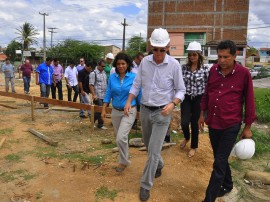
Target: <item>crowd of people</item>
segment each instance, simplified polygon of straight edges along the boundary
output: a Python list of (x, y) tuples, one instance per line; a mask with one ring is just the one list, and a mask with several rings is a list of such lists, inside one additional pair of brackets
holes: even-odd
[[(191, 138), (190, 149), (187, 154), (190, 159), (194, 156), (198, 147), (199, 139), (199, 130), (203, 131), (205, 122), (209, 128), (209, 135), (214, 157), (213, 169), (206, 192), (204, 202), (214, 202), (216, 198), (224, 195), (233, 189), (233, 183), (228, 159), (241, 127), (242, 122), (246, 123), (239, 139), (251, 138), (252, 134), (250, 128), (255, 119), (255, 109), (252, 79), (248, 70), (235, 62), (237, 49), (235, 43), (229, 40), (222, 41), (217, 45), (218, 63), (209, 68), (204, 65), (201, 44), (196, 41), (189, 43), (187, 50), (188, 54), (187, 63), (182, 65), (169, 54), (170, 44), (170, 38), (166, 29), (159, 28), (153, 31), (149, 40), (151, 45), (151, 54), (145, 56), (141, 53), (137, 54), (133, 60), (124, 52), (119, 53), (114, 57), (113, 53), (108, 53), (105, 59), (101, 59), (97, 64), (90, 62), (85, 62), (84, 58), (80, 58), (79, 66), (72, 61), (68, 67), (64, 70), (57, 59), (47, 58), (45, 62), (39, 65), (36, 70), (36, 84), (40, 86), (41, 97), (49, 97), (51, 89), (53, 99), (56, 99), (56, 87), (58, 94), (58, 99), (63, 101), (62, 79), (65, 78), (68, 95), (68, 101), (76, 102), (78, 97), (81, 103), (103, 106), (101, 113), (95, 111), (94, 122), (98, 122), (97, 127), (105, 130), (104, 121), (106, 114), (106, 107), (111, 106), (112, 110), (111, 117), (119, 153), (118, 165), (114, 170), (119, 173), (124, 172), (131, 162), (129, 158), (128, 145), (128, 136), (135, 123), (138, 122), (137, 112), (140, 111), (140, 118), (143, 141), (147, 149), (148, 156), (140, 182), (140, 192), (139, 197), (141, 201), (147, 201), (150, 196), (150, 191), (153, 186), (154, 179), (160, 177), (165, 164), (161, 155), (161, 151), (171, 120), (172, 112), (177, 105), (181, 105), (181, 127), (185, 138), (180, 145), (180, 149), (185, 148)], [(15, 94), (13, 68), (8, 58), (3, 68), (5, 76), (7, 93), (11, 82), (12, 90)], [(24, 86), (24, 93), (29, 94), (30, 80), (33, 69), (27, 59), (22, 67)], [(89, 117), (92, 112), (88, 111), (86, 116), (84, 110), (80, 110), (80, 117), (85, 118)], [(48, 104), (44, 103), (44, 107), (48, 107)], [(245, 108), (243, 119), (243, 107)]]

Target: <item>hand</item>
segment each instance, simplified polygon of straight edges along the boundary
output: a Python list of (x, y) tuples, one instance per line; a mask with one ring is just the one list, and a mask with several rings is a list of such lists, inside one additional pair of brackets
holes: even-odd
[(173, 110), (175, 106), (172, 102), (168, 104), (162, 109), (161, 115), (162, 114), (163, 116), (167, 116), (172, 113)]
[(39, 83), (40, 82), (36, 81), (36, 85), (39, 85)]
[(202, 115), (200, 115), (200, 117), (198, 121), (198, 125), (201, 132), (204, 132), (204, 116)]
[(72, 89), (72, 86), (69, 84), (67, 85), (69, 89)]
[(97, 100), (98, 99), (96, 94), (92, 96), (93, 101)]
[(54, 87), (56, 87), (56, 83), (55, 82), (53, 83)]
[(252, 137), (252, 133), (250, 129), (250, 126), (245, 126), (239, 138), (241, 139), (239, 140), (246, 139), (250, 139)]
[(85, 92), (83, 90), (81, 93), (82, 96), (85, 96)]
[(129, 116), (129, 111), (130, 113), (131, 107), (132, 107), (130, 103), (127, 102), (124, 108), (124, 114), (127, 116)]

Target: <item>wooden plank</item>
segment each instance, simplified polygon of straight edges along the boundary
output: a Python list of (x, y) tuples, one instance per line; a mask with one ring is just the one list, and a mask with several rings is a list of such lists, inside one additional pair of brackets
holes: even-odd
[(6, 138), (5, 137), (3, 138), (2, 139), (0, 143), (0, 148), (1, 148)]
[(15, 103), (17, 101), (6, 100), (2, 100), (4, 101), (0, 101), (0, 103)]
[(34, 98), (32, 95), (31, 100), (31, 118), (33, 122), (34, 120)]
[(17, 109), (17, 107), (13, 107), (8, 105), (2, 104), (0, 104), (0, 106), (5, 107), (11, 109)]
[(93, 133), (94, 129), (94, 111), (95, 113), (94, 108), (96, 106), (92, 105), (91, 105), (91, 119), (90, 128)]
[(43, 134), (33, 129), (29, 128), (28, 131), (38, 137), (47, 142), (51, 145), (53, 146), (57, 146), (58, 144), (59, 143), (55, 141)]
[(75, 112), (79, 112), (81, 110), (77, 109), (76, 109), (68, 107), (54, 107), (50, 108), (51, 110), (58, 111)]
[(11, 93), (0, 91), (0, 96), (10, 97), (13, 98), (27, 100), (31, 101), (31, 97), (33, 96), (23, 94), (15, 93)]

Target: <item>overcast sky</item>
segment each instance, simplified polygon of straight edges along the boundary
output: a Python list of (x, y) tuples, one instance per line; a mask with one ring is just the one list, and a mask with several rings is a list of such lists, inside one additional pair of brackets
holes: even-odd
[[(74, 39), (103, 44), (113, 44), (122, 47), (122, 42), (123, 26), (120, 24), (123, 23), (125, 18), (128, 25), (126, 28), (126, 40), (135, 35), (140, 35), (145, 38), (147, 33), (147, 0), (0, 0), (0, 46), (4, 47), (12, 40), (16, 37), (15, 31), (25, 22), (31, 23), (39, 31), (38, 42), (39, 47), (43, 47), (43, 15), (40, 15), (39, 12), (49, 14), (46, 17), (46, 30), (47, 46), (50, 47), (51, 34), (47, 28), (56, 28), (53, 37), (53, 45), (66, 39)], [(248, 33), (248, 45), (253, 46), (257, 48), (262, 47), (270, 47), (270, 22), (269, 13), (270, 7), (269, 0), (250, 0), (249, 22)]]

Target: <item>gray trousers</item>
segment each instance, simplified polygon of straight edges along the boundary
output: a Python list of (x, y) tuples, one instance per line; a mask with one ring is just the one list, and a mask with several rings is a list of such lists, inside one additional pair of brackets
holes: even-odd
[(140, 119), (141, 119), (142, 130), (144, 143), (147, 148), (148, 154), (148, 159), (146, 163), (141, 181), (141, 187), (145, 189), (150, 190), (153, 185), (155, 175), (157, 168), (161, 168), (164, 166), (164, 162), (161, 156), (161, 151), (162, 147), (170, 122), (171, 118), (171, 114), (167, 116), (161, 115), (162, 109), (150, 110), (141, 105)]
[[(81, 103), (83, 103), (89, 105), (91, 104), (90, 97), (89, 99), (89, 94), (87, 93), (85, 93), (84, 97), (80, 92)], [(84, 114), (84, 110), (80, 110), (80, 115), (83, 115)], [(91, 114), (91, 111), (90, 110), (86, 110), (88, 111), (88, 116), (92, 115)]]
[(7, 93), (9, 90), (9, 81), (11, 84), (12, 92), (15, 92), (15, 88), (14, 77), (5, 77), (5, 89)]
[(128, 145), (128, 136), (136, 117), (137, 111), (136, 107), (132, 107), (130, 111), (129, 116), (125, 116), (124, 113), (124, 111), (120, 111), (113, 108), (112, 111), (112, 122), (116, 136), (116, 142), (119, 149), (119, 163), (124, 165), (128, 165), (130, 164), (128, 150), (129, 146)]

